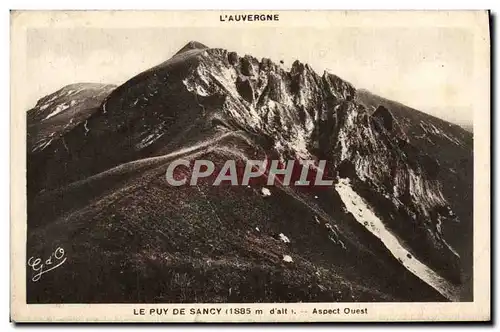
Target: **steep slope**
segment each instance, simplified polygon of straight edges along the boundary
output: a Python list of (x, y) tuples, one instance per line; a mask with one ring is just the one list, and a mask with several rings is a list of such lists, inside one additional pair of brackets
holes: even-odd
[(401, 104), (375, 95), (365, 90), (359, 90), (357, 96), (358, 100), (369, 108), (374, 109), (382, 105), (388, 108), (413, 145), (430, 156), (438, 162), (437, 178), (443, 185), (442, 190), (453, 211), (458, 218), (441, 224), (444, 237), (457, 251), (461, 258), (464, 283), (469, 285), (463, 288), (469, 293), (465, 296), (471, 298), (472, 285), (471, 281), (473, 261), (472, 262), (473, 205), (473, 134), (460, 127)]
[[(391, 197), (393, 207), (386, 217), (386, 222), (391, 225), (416, 253), (446, 276), (459, 281), (458, 257), (442, 237), (438, 224), (453, 217), (441, 190), (441, 184), (435, 178), (435, 162), (426, 154), (422, 153), (395, 129), (385, 127), (376, 117), (372, 117), (365, 107), (355, 102), (355, 88), (334, 75), (325, 72), (320, 78), (309, 66), (296, 61), (289, 72), (265, 58), (260, 62), (249, 56), (239, 57), (233, 53), (216, 49), (200, 53), (201, 63), (184, 82), (189, 90), (197, 94), (199, 98), (220, 95), (227, 96), (221, 107), (225, 119), (234, 126), (264, 136), (282, 159), (327, 159), (330, 163), (330, 174), (334, 174), (338, 166), (345, 161), (353, 165), (356, 175), (371, 188), (369, 200), (379, 196)], [(403, 215), (391, 218), (391, 213)], [(434, 248), (429, 254), (424, 248)]]
[[(443, 191), (443, 184), (437, 176), (438, 161), (417, 146), (389, 110), (381, 108), (375, 112), (358, 101), (356, 88), (327, 71), (320, 77), (309, 66), (296, 61), (289, 72), (268, 59), (260, 60), (191, 42), (169, 60), (134, 77), (111, 92), (85, 121), (63, 133), (66, 155), (47, 148), (41, 150), (36, 160), (28, 150), (29, 167), (45, 171), (28, 174), (30, 198), (28, 202), (28, 255), (46, 255), (57, 245), (63, 246), (71, 259), (64, 268), (43, 276), (43, 281), (31, 283), (28, 276), (28, 301), (33, 302), (112, 302), (157, 301), (161, 302), (294, 301), (429, 301), (459, 298), (452, 283), (461, 284), (460, 259), (445, 239), (440, 226), (457, 220)], [(271, 197), (262, 197), (263, 183), (253, 183), (250, 188), (235, 186), (213, 187), (206, 183), (195, 186), (171, 187), (165, 180), (164, 172), (171, 161), (181, 158), (208, 158), (221, 167), (226, 159), (327, 160), (327, 175), (338, 184), (348, 180), (354, 196), (396, 236), (397, 246), (415, 257), (402, 263), (384, 240), (376, 237), (347, 207), (352, 205), (336, 187), (320, 188), (269, 187)], [(413, 261), (426, 265), (448, 284), (443, 289), (418, 279), (419, 272), (412, 270)], [(75, 289), (55, 285), (79, 285)]]

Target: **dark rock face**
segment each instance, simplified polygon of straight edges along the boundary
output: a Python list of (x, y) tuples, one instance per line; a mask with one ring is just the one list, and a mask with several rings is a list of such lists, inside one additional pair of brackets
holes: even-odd
[(246, 76), (253, 76), (254, 74), (254, 70), (251, 62), (248, 56), (241, 58), (241, 73)]
[(239, 58), (236, 52), (229, 52), (228, 54), (228, 58), (229, 64), (233, 66), (237, 64), (239, 60)]
[(254, 97), (254, 93), (253, 88), (250, 81), (246, 78), (244, 78), (238, 77), (237, 81), (236, 82), (236, 87), (239, 93), (247, 102), (252, 103), (253, 103)]
[(369, 108), (375, 108), (382, 105), (390, 111), (401, 129), (405, 133), (406, 139), (420, 154), (428, 157), (422, 159), (422, 164), (430, 176), (436, 176), (436, 180), (442, 185), (442, 192), (448, 202), (453, 214), (458, 217), (459, 222), (453, 222), (454, 216), (442, 223), (441, 227), (444, 238), (456, 249), (461, 258), (462, 281), (464, 285), (462, 294), (464, 298), (472, 299), (472, 285), (471, 281), (473, 260), (472, 254), (473, 214), (473, 135), (459, 126), (447, 122), (401, 104), (375, 95), (367, 91), (362, 90), (357, 93), (357, 100)]
[(427, 155), (423, 155), (421, 159), (421, 162), (424, 168), (431, 178), (436, 179), (440, 170), (440, 166), (438, 161), (435, 159)]
[(349, 160), (345, 160), (341, 162), (337, 168), (338, 176), (342, 178), (352, 178), (356, 177), (356, 170), (354, 165)]
[(387, 131), (391, 131), (393, 128), (394, 119), (392, 115), (389, 111), (388, 109), (383, 106), (379, 106), (372, 115), (374, 118), (380, 120), (380, 121), (383, 126)]
[[(345, 212), (345, 204), (334, 187), (321, 190), (273, 187), (264, 200), (261, 194), (262, 185), (249, 188), (240, 186), (214, 187), (204, 181), (198, 186), (170, 187), (163, 178), (167, 165), (176, 158), (204, 158), (212, 160), (220, 167), (228, 159), (327, 160), (327, 174), (334, 174), (334, 180), (349, 179), (353, 189), (383, 222), (411, 250), (413, 259), (418, 259), (455, 284), (460, 284), (461, 270), (460, 260), (446, 240), (443, 230), (458, 220), (449, 203), (449, 191), (443, 178), (445, 164), (408, 133), (407, 116), (396, 115), (390, 106), (380, 106), (372, 115), (372, 108), (359, 101), (359, 92), (349, 83), (330, 73), (319, 75), (308, 65), (295, 60), (289, 72), (269, 59), (261, 60), (191, 42), (169, 60), (134, 77), (119, 87), (107, 87), (87, 98), (97, 103), (71, 113), (71, 106), (52, 118), (62, 121), (47, 128), (43, 119), (56, 110), (59, 104), (40, 109), (51, 96), (43, 98), (28, 118), (28, 141), (32, 142), (28, 151), (28, 241), (30, 250), (46, 250), (45, 245), (63, 245), (72, 256), (71, 263), (58, 274), (47, 275), (46, 281), (30, 288), (28, 302), (149, 302), (356, 301), (443, 300), (442, 296), (407, 270), (353, 215)], [(439, 133), (461, 145), (467, 139), (420, 118), (417, 122), (427, 132)], [(291, 238), (291, 244), (278, 241), (273, 235), (282, 233)], [(96, 280), (95, 293), (86, 288), (86, 280)], [(292, 256), (294, 264), (283, 264), (283, 255)], [(53, 285), (78, 285), (74, 291)], [(48, 140), (40, 142), (40, 131)], [(324, 259), (327, 252), (336, 259)]]

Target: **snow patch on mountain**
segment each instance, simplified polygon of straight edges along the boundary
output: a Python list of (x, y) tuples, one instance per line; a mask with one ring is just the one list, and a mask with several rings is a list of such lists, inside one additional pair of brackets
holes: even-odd
[(349, 179), (339, 179), (338, 183), (334, 186), (340, 196), (348, 212), (352, 214), (356, 220), (380, 240), (401, 263), (407, 269), (425, 282), (434, 288), (444, 296), (453, 301), (458, 301), (460, 296), (459, 289), (414, 257), (385, 226), (368, 205), (351, 187)]
[(64, 103), (57, 106), (56, 106), (55, 110), (48, 115), (46, 116), (44, 120), (48, 119), (64, 111), (70, 107), (71, 106)]

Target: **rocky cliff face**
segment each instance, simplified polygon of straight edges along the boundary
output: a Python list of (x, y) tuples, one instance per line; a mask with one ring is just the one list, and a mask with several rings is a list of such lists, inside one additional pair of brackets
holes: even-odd
[(239, 56), (221, 49), (195, 50), (199, 63), (190, 70), (182, 81), (188, 91), (194, 94), (202, 106), (205, 98), (219, 97), (220, 103), (216, 107), (208, 100), (207, 108), (217, 109), (212, 116), (219, 117), (232, 126), (267, 138), (275, 152), (283, 159), (329, 159), (332, 172), (343, 162), (348, 162), (354, 166), (353, 174), (363, 182), (368, 183), (374, 192), (369, 195), (381, 195), (390, 200), (395, 210), (404, 210), (405, 220), (394, 220), (393, 223), (411, 223), (421, 234), (401, 234), (402, 238), (420, 236), (428, 246), (440, 252), (445, 261), (436, 262), (435, 266), (444, 265), (449, 272), (451, 265), (456, 269), (458, 258), (443, 239), (440, 228), (441, 223), (455, 222), (455, 217), (442, 193), (441, 184), (435, 179), (440, 167), (433, 158), (421, 152), (410, 143), (389, 110), (380, 107), (372, 115), (370, 110), (355, 101), (356, 91), (353, 86), (334, 75), (326, 72), (320, 77), (309, 66), (296, 61), (289, 72), (268, 59), (258, 60), (250, 56)]
[[(380, 268), (365, 262), (334, 263), (316, 256), (321, 251), (341, 252), (339, 262), (351, 258), (376, 256), (378, 262), (388, 268), (395, 281), (400, 274), (410, 285), (419, 283), (372, 237), (355, 220), (334, 188), (322, 193), (298, 191), (282, 187), (276, 195), (286, 197), (285, 207), (300, 201), (305, 210), (296, 211), (297, 221), (275, 203), (260, 203), (262, 198), (236, 188), (218, 189), (227, 195), (208, 187), (178, 189), (192, 195), (191, 203), (165, 200), (175, 193), (161, 179), (167, 161), (176, 156), (208, 156), (221, 163), (226, 158), (300, 160), (327, 160), (327, 173), (337, 182), (341, 179), (347, 180), (368, 210), (372, 211), (401, 242), (402, 247), (451, 283), (460, 284), (462, 271), (459, 256), (443, 235), (443, 225), (460, 223), (443, 191), (442, 164), (413, 142), (400, 118), (394, 116), (390, 107), (378, 105), (373, 109), (360, 101), (355, 87), (330, 73), (317, 74), (306, 64), (295, 61), (289, 71), (269, 59), (258, 59), (191, 42), (167, 61), (133, 78), (111, 91), (110, 86), (100, 87), (92, 98), (101, 102), (85, 111), (76, 110), (78, 121), (68, 112), (77, 102), (67, 108), (46, 103), (51, 96), (42, 99), (28, 115), (28, 137), (44, 134), (28, 147), (29, 173), (28, 224), (35, 228), (31, 238), (34, 243), (50, 230), (61, 230), (62, 224), (72, 225), (71, 232), (81, 229), (82, 218), (105, 218), (106, 223), (73, 238), (75, 247), (87, 237), (95, 240), (95, 246), (106, 248), (131, 265), (125, 274), (135, 273), (140, 266), (146, 271), (159, 262), (135, 252), (148, 247), (154, 257), (184, 252), (172, 259), (192, 263), (194, 258), (213, 257), (213, 249), (198, 249), (205, 254), (186, 253), (178, 247), (176, 236), (189, 234), (184, 240), (196, 247), (200, 240), (192, 225), (170, 232), (157, 244), (145, 244), (156, 236), (153, 229), (136, 228), (138, 220), (158, 219), (158, 232), (166, 227), (160, 220), (198, 220), (203, 210), (199, 202), (214, 199), (219, 213), (213, 221), (218, 224), (235, 223), (232, 234), (225, 228), (212, 235), (215, 247), (241, 262), (266, 265), (263, 261), (280, 259), (283, 247), (272, 243), (273, 233), (284, 227), (303, 241), (293, 249), (305, 257), (299, 275), (310, 276), (312, 270), (303, 268), (321, 266), (331, 273), (338, 273), (361, 290), (358, 295), (339, 295), (337, 300), (361, 300), (371, 296), (375, 298), (419, 298), (402, 290), (406, 285), (390, 287), (382, 282), (384, 276), (375, 272), (374, 280), (363, 281), (363, 274)], [(115, 228), (128, 230), (128, 235), (141, 243), (128, 254), (109, 249), (110, 243), (121, 239), (107, 240), (95, 234)], [(240, 199), (253, 202), (255, 215), (238, 227), (241, 214), (230, 214), (223, 208), (229, 196), (232, 202), (225, 209), (241, 211)], [(34, 289), (33, 293), (40, 301), (59, 297), (49, 292)], [(237, 248), (231, 243), (236, 233), (252, 243)], [(274, 214), (278, 220), (268, 220), (269, 226), (262, 225), (258, 212)], [(332, 293), (335, 285), (320, 286), (317, 299)], [(137, 206), (143, 213), (124, 216), (126, 205)], [(61, 119), (66, 114), (63, 127), (48, 126), (48, 119)], [(42, 216), (37, 211), (50, 201), (55, 207)], [(284, 284), (291, 283), (303, 286), (299, 281), (269, 277)], [(128, 301), (117, 289), (113, 297)], [(172, 210), (159, 209), (156, 204), (167, 204)], [(132, 187), (135, 194), (118, 195)], [(463, 137), (452, 136), (462, 145)], [(292, 298), (301, 299), (298, 289)], [(353, 269), (358, 272), (353, 276), (346, 272)], [(210, 226), (210, 219), (199, 230)], [(134, 292), (130, 300), (138, 299)], [(322, 231), (328, 238), (321, 239)], [(271, 293), (266, 299), (273, 301)]]
[(472, 237), (473, 231), (473, 185), (474, 181), (473, 172), (473, 135), (457, 125), (452, 124), (401, 104), (375, 95), (365, 90), (359, 90), (357, 96), (357, 101), (373, 111), (382, 105), (382, 106), (390, 110), (400, 127), (407, 135), (409, 142), (422, 153), (429, 156), (424, 161), (433, 172), (437, 180), (442, 186), (442, 192), (457, 218), (452, 218), (452, 222), (438, 223), (444, 238), (455, 248), (460, 257), (464, 283), (468, 284), (465, 297), (470, 298), (472, 287), (471, 283), (473, 259), (472, 255), (473, 251)]

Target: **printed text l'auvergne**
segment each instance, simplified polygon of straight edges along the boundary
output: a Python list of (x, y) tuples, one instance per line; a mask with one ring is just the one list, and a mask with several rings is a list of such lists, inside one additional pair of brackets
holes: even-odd
[(279, 21), (279, 14), (237, 14), (233, 15), (220, 15), (219, 18), (221, 22), (252, 22), (275, 21)]

